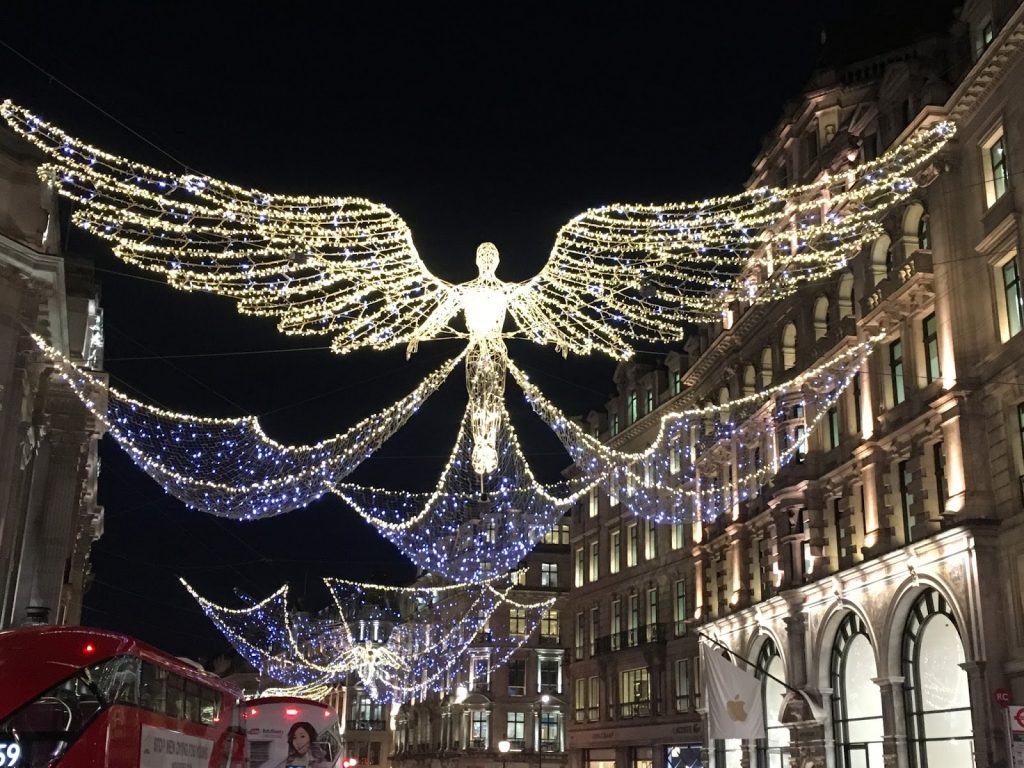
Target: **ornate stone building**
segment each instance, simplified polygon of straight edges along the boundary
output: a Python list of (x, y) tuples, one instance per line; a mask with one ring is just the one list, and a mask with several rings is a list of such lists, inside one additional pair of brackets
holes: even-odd
[(96, 445), (102, 429), (86, 413), (78, 399), (40, 358), (29, 334), (35, 333), (76, 361), (97, 369), (102, 365), (102, 319), (90, 266), (62, 256), (57, 202), (35, 176), (38, 160), (24, 144), (4, 129), (0, 132), (0, 586), (3, 596), (0, 606), (0, 628), (32, 622), (71, 624), (79, 622), (91, 543), (102, 534), (103, 510), (96, 503), (97, 460)]
[[(565, 612), (575, 630), (570, 647), (570, 765), (574, 768), (681, 768), (685, 766), (1005, 766), (1006, 724), (993, 693), (1007, 687), (1014, 702), (1024, 703), (1024, 285), (1021, 280), (1024, 149), (1024, 5), (1014, 0), (969, 0), (949, 33), (819, 73), (766, 141), (748, 185), (796, 183), (872, 157), (935, 119), (955, 120), (959, 134), (938, 160), (936, 179), (885, 220), (885, 233), (830, 281), (806, 285), (791, 300), (753, 307), (737, 303), (723, 323), (704, 328), (656, 367), (622, 366), (615, 375), (620, 394), (589, 421), (616, 448), (648, 445), (661, 413), (707, 403), (719, 405), (786, 380), (871, 336), (885, 335), (849, 388), (825, 414), (811, 413), (810, 400), (772, 403), (746, 419), (775, 421), (759, 445), (731, 444), (728, 451), (705, 451), (696, 472), (731, 500), (713, 522), (657, 527), (623, 513), (615, 499), (595, 496), (574, 513), (571, 538), (576, 578)], [(715, 639), (763, 679), (768, 738), (751, 742), (708, 742), (701, 697), (698, 632)], [(743, 470), (777, 454), (783, 444), (801, 445), (796, 457), (765, 487)]]
[[(497, 668), (485, 636), (468, 654), (468, 662), (447, 691), (432, 695), (425, 701), (410, 702), (393, 712), (394, 752), (390, 759), (393, 768), (529, 768), (564, 768), (566, 761), (565, 714), (568, 708), (568, 691), (565, 666), (570, 629), (560, 598), (542, 618), (538, 627), (506, 664)], [(521, 580), (510, 595), (518, 602), (530, 603), (565, 594), (570, 586), (569, 523), (557, 525), (522, 562)], [(527, 633), (527, 613), (506, 605), (495, 612), (490, 623), (512, 634)], [(503, 742), (507, 742), (508, 752), (499, 751)]]

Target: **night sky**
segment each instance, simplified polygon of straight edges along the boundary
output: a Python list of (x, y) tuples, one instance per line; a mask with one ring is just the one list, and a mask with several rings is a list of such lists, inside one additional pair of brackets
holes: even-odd
[[(474, 278), (477, 243), (492, 240), (501, 252), (500, 278), (519, 281), (540, 270), (560, 225), (585, 208), (616, 201), (649, 202), (695, 199), (740, 191), (761, 143), (821, 60), (821, 31), (830, 28), (828, 48), (881, 42), (869, 28), (894, 27), (886, 13), (927, 20), (941, 3), (904, 0), (875, 13), (870, 2), (645, 2), (436, 3), (8, 2), (0, 7), (0, 98), (9, 97), (75, 135), (110, 151), (173, 171), (190, 169), (269, 192), (363, 196), (384, 203), (406, 218), (426, 266), (446, 280)], [(404, 350), (339, 357), (327, 351), (328, 337), (282, 337), (269, 319), (239, 316), (229, 299), (175, 291), (150, 275), (115, 260), (101, 243), (76, 230), (65, 233), (67, 252), (95, 258), (106, 322), (106, 367), (117, 387), (168, 408), (210, 416), (260, 415), (268, 434), (284, 442), (310, 442), (335, 434), (401, 396), (459, 346), (433, 341), (406, 362)], [(233, 589), (261, 598), (286, 580), (311, 608), (327, 602), (319, 578), (328, 575), (395, 584), (411, 579), (415, 570), (342, 503), (331, 498), (272, 520), (240, 524), (187, 510), (148, 478), (107, 437), (101, 445), (100, 501), (106, 509), (106, 532), (91, 550), (95, 580), (87, 596), (83, 622), (127, 632), (174, 652), (203, 658), (227, 645), (176, 581), (182, 575), (213, 600), (240, 606)], [(431, 488), (451, 445), (466, 398), (461, 369), (406, 427), (351, 479), (410, 491)], [(563, 359), (554, 352), (512, 343), (511, 354), (565, 411), (578, 414), (601, 406), (613, 392), (609, 360)], [(539, 476), (553, 480), (568, 461), (510, 386), (510, 409)]]

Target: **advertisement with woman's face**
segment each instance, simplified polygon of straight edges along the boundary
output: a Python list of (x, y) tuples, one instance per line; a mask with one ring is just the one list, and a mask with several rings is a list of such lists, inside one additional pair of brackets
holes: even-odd
[(331, 762), (330, 755), (325, 754), (322, 746), (316, 743), (317, 739), (317, 732), (309, 722), (301, 721), (293, 724), (287, 732), (286, 742), (287, 756), (274, 768), (331, 768)]

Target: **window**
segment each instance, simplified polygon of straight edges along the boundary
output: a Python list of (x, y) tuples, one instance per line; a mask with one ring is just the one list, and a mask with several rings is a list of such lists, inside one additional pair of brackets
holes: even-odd
[(890, 385), (890, 393), (893, 405), (900, 405), (905, 399), (904, 364), (902, 345), (902, 341), (898, 339), (889, 344), (889, 363)]
[(584, 548), (581, 546), (576, 548), (575, 557), (574, 580), (574, 587), (582, 587), (584, 583)]
[[(1021, 451), (1021, 456), (1024, 457), (1024, 403), (1022, 403), (1017, 405), (1017, 422), (1019, 446)], [(1021, 473), (1019, 481), (1023, 493), (1024, 491), (1024, 473)]]
[(933, 460), (935, 472), (935, 480), (939, 511), (940, 515), (945, 509), (945, 504), (948, 497), (948, 493), (947, 480), (945, 474), (945, 458), (944, 443), (941, 440), (933, 445)]
[(524, 750), (526, 745), (525, 736), (525, 712), (507, 712), (506, 717), (506, 740), (508, 740), (510, 746), (510, 750), (519, 751)]
[(772, 351), (770, 347), (766, 347), (762, 350), (760, 362), (760, 376), (759, 383), (762, 390), (770, 387), (773, 380), (773, 372)]
[(627, 423), (630, 424), (634, 423), (638, 417), (638, 393), (634, 390), (629, 392), (627, 400)]
[(854, 420), (857, 432), (863, 434), (863, 419), (862, 404), (863, 400), (862, 391), (862, 372), (858, 371), (854, 376), (852, 390)]
[(838, 448), (841, 440), (841, 435), (838, 405), (834, 404), (827, 410), (828, 448), (831, 450)]
[(509, 612), (509, 628), (510, 634), (522, 636), (527, 634), (527, 622), (526, 609), (518, 607), (510, 607)]
[(874, 651), (863, 623), (855, 613), (849, 613), (840, 624), (831, 653), (832, 709), (837, 768), (883, 765), (883, 721), (880, 688), (870, 679), (877, 676)]
[(621, 532), (618, 530), (612, 530), (610, 534), (609, 559), (609, 572), (614, 575), (620, 571), (621, 563)]
[(596, 675), (588, 678), (589, 695), (588, 700), (589, 705), (588, 710), (588, 721), (599, 721), (600, 709), (600, 692), (599, 679)]
[(561, 545), (565, 545), (569, 544), (569, 525), (566, 523), (560, 523), (555, 526), (544, 535), (543, 542), (547, 544)]
[(560, 736), (561, 732), (560, 723), (560, 712), (553, 710), (541, 710), (539, 719), (540, 751), (545, 752), (556, 752), (561, 751), (561, 747)]
[(589, 574), (589, 578), (592, 583), (599, 578), (599, 540), (590, 541), (589, 547), (590, 551)]
[(618, 434), (620, 430), (620, 419), (618, 413), (613, 414), (611, 422), (611, 434), (614, 436)]
[(647, 590), (647, 614), (646, 619), (649, 630), (648, 635), (648, 640), (653, 641), (657, 639), (656, 632), (656, 626), (658, 622), (658, 592), (657, 588), (652, 588)]
[(1020, 276), (1016, 258), (1012, 257), (1000, 267), (1005, 305), (1007, 337), (1016, 336), (1024, 327), (1024, 295), (1022, 295)]
[(540, 633), (542, 638), (553, 639), (557, 641), (559, 637), (559, 625), (558, 610), (550, 609), (545, 611), (542, 617), (540, 627)]
[(574, 681), (574, 718), (576, 722), (583, 722), (585, 718), (585, 714), (587, 706), (587, 678), (579, 678)]
[(925, 363), (925, 380), (929, 383), (939, 378), (940, 374), (936, 316), (932, 313), (922, 320), (922, 335)]
[(469, 748), (476, 750), (483, 750), (488, 748), (489, 742), (489, 712), (482, 710), (475, 710), (470, 712), (470, 721), (471, 727)]
[(637, 565), (638, 561), (638, 524), (634, 522), (627, 525), (627, 567), (632, 567)]
[(855, 311), (854, 279), (852, 274), (847, 271), (840, 278), (838, 290), (838, 306), (840, 318), (854, 317)]
[(630, 718), (650, 715), (650, 678), (646, 667), (621, 671), (620, 676), (619, 703), (619, 718)]
[(541, 563), (541, 587), (558, 587), (558, 565), (555, 563)]
[(526, 661), (523, 659), (514, 659), (507, 663), (508, 675), (508, 694), (511, 696), (525, 696), (526, 668)]
[(589, 494), (588, 501), (588, 507), (589, 517), (592, 518), (597, 517), (599, 513), (599, 492), (597, 488), (592, 488)]
[(992, 42), (994, 38), (994, 28), (991, 19), (985, 19), (982, 23), (973, 29), (973, 49), (975, 61), (977, 61)]
[(620, 649), (621, 645), (622, 624), (621, 619), (621, 601), (616, 599), (611, 602), (611, 650), (616, 651)]
[(525, 586), (526, 582), (527, 568), (519, 568), (511, 573), (513, 586)]
[(690, 710), (690, 658), (676, 659), (675, 666), (675, 679), (676, 701), (675, 707), (677, 712), (685, 712)]
[(806, 427), (803, 425), (799, 425), (795, 428), (794, 435), (796, 448), (795, 459), (797, 463), (802, 463), (806, 457), (807, 449)]
[(983, 145), (983, 162), (986, 192), (986, 203), (990, 207), (1004, 195), (1008, 188), (1009, 176), (1009, 170), (1005, 138), (1002, 127), (999, 127)]
[(561, 660), (556, 657), (546, 657), (542, 656), (538, 658), (538, 693), (558, 694), (561, 689)]
[(897, 466), (897, 475), (904, 534), (904, 544), (909, 544), (914, 540), (913, 536), (914, 518), (912, 514), (912, 507), (914, 503), (914, 497), (911, 490), (913, 477), (908, 465), (908, 461), (900, 461)]
[(829, 299), (824, 296), (820, 296), (815, 300), (813, 312), (814, 337), (816, 341), (824, 338), (828, 336), (830, 330), (829, 325)]
[(470, 687), (472, 691), (486, 692), (490, 690), (490, 659), (489, 655), (475, 655), (470, 657)]
[(649, 560), (654, 559), (657, 555), (657, 544), (656, 525), (652, 520), (648, 520), (646, 524), (645, 539), (645, 559)]
[(628, 645), (632, 647), (636, 646), (639, 642), (640, 611), (639, 610), (639, 596), (635, 593), (629, 595), (628, 602)]
[(757, 385), (756, 374), (756, 370), (753, 365), (748, 363), (744, 368), (742, 390), (742, 396), (747, 396), (755, 393)]
[(576, 612), (576, 619), (574, 637), (574, 642), (575, 658), (578, 660), (584, 658), (584, 647), (585, 643), (584, 628), (584, 612)]
[(919, 250), (931, 250), (932, 245), (931, 238), (930, 215), (926, 213), (919, 218), (917, 229), (917, 242)]
[(682, 379), (681, 370), (676, 369), (672, 371), (672, 394), (676, 395), (681, 393), (682, 385)]
[(905, 627), (902, 645), (902, 669), (904, 677), (904, 703), (910, 764), (915, 768), (951, 765), (973, 766), (973, 729), (967, 673), (961, 666), (966, 660), (961, 637), (949, 606), (939, 593), (928, 588), (915, 602)]
[(653, 389), (646, 389), (645, 406), (645, 413), (651, 413), (654, 409), (655, 406), (654, 393)]
[(757, 768), (781, 767), (789, 765), (790, 732), (788, 726), (782, 724), (778, 718), (787, 689), (778, 681), (786, 679), (782, 660), (774, 642), (768, 638), (762, 645), (756, 664), (756, 676), (761, 679), (762, 701), (764, 708), (764, 721), (766, 729), (766, 738), (756, 740)]
[(792, 370), (796, 365), (796, 326), (792, 323), (788, 323), (783, 330), (781, 347), (782, 363), (782, 367), (784, 371)]
[(672, 550), (678, 550), (684, 547), (684, 533), (685, 535), (684, 523), (676, 522), (671, 524), (671, 530), (670, 545)]
[(675, 582), (674, 601), (674, 611), (675, 633), (677, 637), (685, 634), (686, 630), (686, 626), (685, 622), (688, 617), (687, 610), (687, 597), (686, 584), (685, 580), (680, 579)]
[(599, 608), (595, 606), (590, 609), (589, 640), (589, 654), (592, 658), (596, 653), (596, 642), (599, 630)]

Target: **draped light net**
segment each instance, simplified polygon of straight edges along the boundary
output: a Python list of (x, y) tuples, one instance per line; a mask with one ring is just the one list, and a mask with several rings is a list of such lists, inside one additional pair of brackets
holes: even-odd
[(292, 446), (279, 444), (264, 433), (257, 418), (208, 418), (168, 411), (131, 398), (76, 365), (35, 335), (35, 342), (86, 406), (138, 465), (172, 495), (189, 506), (219, 516), (247, 520), (269, 517), (305, 506), (328, 491), (328, 484), (342, 480), (407, 422), (429, 396), (448, 378), (462, 356), (450, 360), (428, 375), (410, 394), (338, 435), (312, 445)]
[[(350, 674), (358, 677), (369, 696), (382, 701), (404, 701), (432, 690), (449, 690), (472, 672), (469, 659), (485, 657), (491, 671), (503, 665), (537, 628), (544, 613), (552, 607), (555, 598), (533, 603), (518, 602), (510, 596), (511, 588), (493, 580), (474, 584), (403, 587), (371, 585), (337, 579), (324, 579), (335, 608), (315, 615), (290, 610), (287, 585), (262, 601), (243, 608), (222, 607), (200, 596), (187, 582), (181, 581), (226, 638), (257, 670), (282, 683), (288, 691), (345, 683)], [(509, 620), (509, 611), (516, 611), (516, 623)]]
[(629, 513), (660, 523), (711, 521), (723, 513), (735, 514), (738, 503), (756, 495), (783, 467), (807, 453), (809, 439), (852, 382), (884, 334), (878, 334), (841, 352), (837, 356), (779, 385), (724, 403), (665, 413), (657, 423), (656, 434), (645, 449), (633, 452), (610, 448), (553, 405), (515, 364), (510, 364), (510, 371), (535, 411), (555, 433), (574, 462), (578, 482), (594, 482)]

